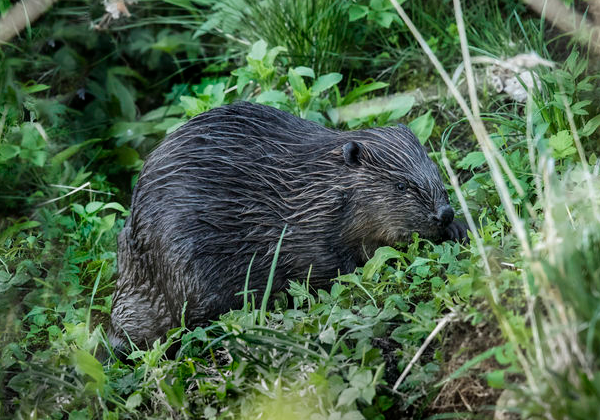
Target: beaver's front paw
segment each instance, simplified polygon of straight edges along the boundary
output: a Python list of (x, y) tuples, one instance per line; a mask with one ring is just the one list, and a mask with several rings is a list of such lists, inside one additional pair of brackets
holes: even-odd
[(465, 244), (469, 243), (469, 238), (467, 233), (469, 230), (468, 226), (465, 222), (454, 220), (447, 226), (444, 233), (443, 240), (450, 240), (458, 242)]

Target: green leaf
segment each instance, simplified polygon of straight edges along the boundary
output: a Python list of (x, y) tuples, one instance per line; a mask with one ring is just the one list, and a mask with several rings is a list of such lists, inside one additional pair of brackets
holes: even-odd
[(323, 343), (327, 344), (331, 344), (335, 343), (336, 333), (333, 327), (330, 327), (320, 333), (319, 336), (319, 340)]
[(364, 401), (369, 405), (373, 404), (372, 403), (373, 398), (375, 397), (376, 393), (375, 387), (372, 385), (366, 387), (361, 390), (361, 396)]
[(188, 116), (192, 117), (201, 113), (205, 112), (208, 108), (206, 102), (202, 99), (190, 96), (181, 96), (180, 98), (181, 104), (185, 111)]
[(349, 11), (349, 21), (351, 22), (355, 21), (364, 17), (368, 14), (369, 10), (368, 6), (354, 4), (350, 6)]
[(261, 93), (256, 99), (257, 103), (267, 104), (288, 103), (288, 98), (285, 93), (277, 90), (271, 90)]
[(308, 90), (300, 74), (295, 70), (290, 68), (288, 71), (288, 80), (294, 92), (297, 96), (301, 96), (307, 94)]
[(120, 203), (114, 202), (109, 202), (111, 203), (106, 203), (102, 208), (103, 210), (112, 209), (116, 210), (122, 213), (126, 213), (127, 211)]
[(251, 81), (253, 77), (253, 73), (249, 69), (245, 68), (239, 68), (234, 70), (233, 70), (231, 74), (238, 77), (237, 82), (237, 94), (241, 94), (245, 86)]
[(85, 211), (84, 207), (80, 204), (76, 203), (73, 203), (72, 206), (73, 211), (77, 214), (83, 217), (85, 215)]
[(253, 44), (251, 50), (251, 51), (248, 55), (248, 57), (255, 60), (260, 61), (265, 57), (267, 50), (267, 43), (263, 40), (261, 39)]
[(33, 150), (37, 150), (45, 148), (45, 142), (40, 132), (33, 123), (26, 123), (21, 126), (21, 131), (22, 137), (21, 142), (21, 146), (26, 149)]
[(288, 51), (287, 50), (287, 48), (281, 46), (277, 46), (277, 47), (272, 48), (267, 54), (264, 60), (265, 65), (269, 67), (272, 67), (275, 59), (280, 52)]
[(106, 85), (107, 90), (110, 95), (118, 100), (123, 116), (130, 120), (134, 120), (136, 114), (134, 97), (126, 86), (113, 74), (109, 71), (107, 76)]
[(116, 214), (114, 213), (109, 214), (109, 215), (102, 217), (100, 222), (99, 229), (99, 234), (101, 234), (111, 229), (114, 225)]
[(414, 97), (409, 95), (398, 95), (388, 99), (377, 99), (354, 103), (350, 106), (338, 108), (339, 112), (339, 120), (350, 122), (358, 120), (358, 124), (360, 124), (360, 119), (367, 118), (371, 116), (379, 115), (390, 111), (390, 119), (396, 119), (400, 118), (410, 111), (415, 101)]
[(587, 110), (584, 108), (591, 104), (591, 100), (584, 100), (576, 103), (571, 106), (571, 111), (576, 115), (587, 115), (589, 114)]
[(354, 403), (356, 400), (360, 395), (360, 391), (355, 388), (351, 387), (342, 391), (339, 396), (337, 404), (337, 407), (344, 406), (348, 406)]
[(87, 214), (91, 214), (94, 213), (99, 210), (104, 206), (104, 203), (103, 202), (93, 201), (94, 202), (89, 202), (85, 207), (85, 211)]
[(350, 379), (350, 385), (358, 389), (364, 389), (370, 385), (373, 379), (373, 375), (371, 370), (365, 369), (361, 369), (356, 372)]
[(568, 130), (563, 130), (550, 137), (549, 142), (550, 147), (552, 147), (553, 151), (553, 157), (557, 159), (562, 159), (578, 152), (574, 146), (574, 140), (572, 136)]
[(394, 19), (396, 15), (394, 13), (388, 12), (379, 12), (375, 14), (375, 19), (374, 19), (377, 24), (385, 28), (389, 28)]
[(135, 166), (139, 162), (141, 162), (139, 156), (138, 152), (134, 149), (130, 147), (125, 146), (121, 146), (114, 149), (113, 153), (115, 154), (117, 158), (116, 161), (118, 165), (128, 168)]
[(129, 67), (123, 66), (114, 66), (116, 67), (111, 67), (110, 70), (111, 74), (125, 76), (130, 76), (135, 78), (141, 82), (146, 83), (147, 83), (147, 80), (136, 71)]
[(18, 146), (14, 145), (4, 144), (0, 144), (0, 162), (3, 162), (13, 158), (19, 154), (21, 149)]
[(402, 117), (407, 114), (414, 105), (415, 99), (413, 96), (406, 95), (402, 95), (393, 99), (386, 107), (386, 111), (391, 110), (392, 112), (390, 119), (398, 119)]
[(22, 85), (21, 89), (23, 93), (30, 94), (39, 92), (44, 91), (50, 88), (50, 86), (42, 84), (34, 84), (30, 85)]
[(498, 389), (502, 389), (506, 387), (506, 384), (504, 379), (504, 375), (505, 371), (503, 370), (496, 370), (486, 374), (486, 376), (487, 382), (490, 387)]
[(45, 166), (44, 165), (46, 161), (47, 154), (45, 151), (41, 150), (34, 150), (36, 151), (31, 151), (29, 159), (32, 163), (39, 167)]
[(385, 263), (390, 259), (395, 258), (400, 258), (403, 254), (391, 247), (381, 247), (375, 251), (374, 255), (365, 265), (363, 271), (363, 280), (371, 280), (375, 273), (382, 268)]
[(435, 121), (431, 115), (431, 109), (428, 112), (413, 120), (408, 124), (408, 126), (418, 138), (421, 144), (425, 144), (425, 143), (430, 137), (434, 127)]
[[(154, 132), (155, 128), (155, 124), (151, 122), (118, 122), (111, 126), (108, 132), (109, 136), (113, 137), (117, 137), (127, 142)], [(178, 108), (182, 109), (181, 107)]]
[(40, 222), (36, 221), (25, 221), (27, 222), (16, 223), (10, 226), (0, 233), (0, 244), (3, 244), (7, 238), (12, 237), (17, 233), (21, 231), (34, 228), (40, 225)]
[(342, 101), (342, 105), (346, 105), (351, 103), (355, 101), (359, 97), (363, 95), (372, 91), (387, 87), (390, 84), (382, 82), (371, 82), (373, 83), (368, 83), (357, 87), (350, 92), (344, 97)]
[(474, 151), (476, 152), (471, 152), (466, 155), (463, 159), (458, 162), (457, 166), (462, 169), (466, 169), (473, 170), (482, 166), (486, 162), (485, 155), (479, 151)]
[(62, 151), (56, 154), (49, 162), (53, 165), (59, 165), (84, 148), (90, 145), (103, 140), (100, 138), (96, 138), (94, 139), (90, 139), (78, 144), (73, 145)]
[(580, 130), (580, 136), (585, 137), (589, 136), (595, 132), (600, 125), (600, 115), (598, 115), (586, 122), (585, 126)]
[(165, 394), (168, 403), (173, 407), (180, 409), (185, 406), (186, 399), (183, 387), (175, 378), (173, 386), (167, 384), (166, 380), (160, 381), (159, 385), (161, 389)]
[(74, 351), (72, 358), (72, 362), (78, 371), (91, 377), (93, 381), (87, 382), (86, 386), (86, 390), (95, 391), (100, 391), (103, 389), (106, 382), (106, 377), (101, 363), (96, 358), (86, 351), (78, 349)]
[(313, 69), (307, 67), (301, 66), (294, 68), (294, 71), (301, 76), (315, 78), (315, 74)]
[(135, 392), (128, 397), (126, 403), (126, 408), (130, 410), (132, 410), (136, 408), (141, 405), (142, 401), (142, 397), (140, 393), (139, 392)]
[[(364, 420), (365, 418), (360, 411), (355, 410), (351, 411), (350, 411), (343, 414), (340, 420)], [(381, 418), (379, 417), (374, 417), (377, 418)], [(331, 416), (330, 419), (332, 418)]]
[(319, 77), (312, 86), (311, 89), (312, 94), (316, 95), (330, 88), (338, 83), (342, 80), (343, 76), (339, 73), (330, 73)]

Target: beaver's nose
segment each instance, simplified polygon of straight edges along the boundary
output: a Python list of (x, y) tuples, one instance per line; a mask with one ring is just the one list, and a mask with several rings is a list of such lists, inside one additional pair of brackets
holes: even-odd
[(439, 223), (442, 228), (446, 228), (454, 219), (454, 212), (452, 208), (448, 205), (444, 205), (439, 208), (437, 214), (433, 218)]

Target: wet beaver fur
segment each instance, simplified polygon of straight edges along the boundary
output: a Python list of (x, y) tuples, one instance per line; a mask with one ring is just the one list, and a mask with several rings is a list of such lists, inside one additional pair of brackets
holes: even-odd
[(414, 231), (431, 240), (462, 240), (467, 236), (464, 224), (456, 221), (437, 168), (412, 132), (404, 126), (343, 132), (326, 128), (271, 107), (248, 103), (237, 103), (211, 110), (194, 118), (171, 135), (148, 157), (133, 193), (131, 212), (119, 237), (118, 265), (119, 277), (114, 294), (109, 339), (117, 350), (127, 349), (128, 338), (142, 349), (180, 323), (183, 304), (187, 302), (185, 317), (188, 328), (204, 324), (232, 308), (241, 307), (243, 285), (251, 258), (256, 253), (251, 272), (249, 288), (256, 290), (259, 298), (264, 290), (275, 248), (283, 228), (287, 225), (276, 270), (273, 292), (285, 289), (288, 279), (304, 279), (311, 265), (310, 285), (323, 288), (339, 273), (351, 272), (366, 261), (378, 247), (409, 239)]

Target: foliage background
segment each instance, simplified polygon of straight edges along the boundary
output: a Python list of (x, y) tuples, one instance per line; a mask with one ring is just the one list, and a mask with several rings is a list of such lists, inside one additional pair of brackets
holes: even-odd
[[(492, 417), (500, 392), (519, 402), (510, 406), (521, 417), (596, 418), (600, 400), (598, 228), (598, 147), (600, 119), (597, 57), (551, 28), (517, 0), (464, 3), (462, 12), (471, 55), (501, 60), (532, 51), (557, 64), (532, 69), (540, 84), (530, 91), (530, 102), (519, 103), (493, 89), (486, 64), (474, 64), (481, 115), (499, 161), (508, 195), (504, 197), (471, 128), (411, 33), (391, 4), (383, 0), (335, 1), (150, 0), (118, 4), (129, 12), (110, 18), (105, 2), (62, 1), (0, 51), (0, 329), (0, 416), (7, 418), (235, 418), (348, 419)], [(266, 103), (334, 128), (345, 129), (408, 123), (440, 164), (454, 207), (473, 216), (478, 233), (468, 246), (419, 240), (380, 249), (364, 267), (335, 279), (330, 290), (312, 290), (305, 279), (292, 279), (287, 296), (277, 296), (269, 313), (252, 304), (227, 314), (206, 328), (178, 328), (148, 351), (134, 351), (129, 365), (111, 359), (105, 332), (116, 274), (116, 238), (127, 215), (132, 190), (144, 159), (163, 137), (198, 113), (239, 99)], [(445, 68), (455, 70), (462, 62), (458, 26), (450, 1), (404, 2), (403, 6)], [(450, 319), (397, 388), (395, 382), (441, 319)], [(400, 93), (387, 103), (368, 113), (360, 101)], [(177, 341), (182, 345), (175, 359), (167, 359), (164, 352)], [(0, 14), (5, 15), (14, 2), (0, 1)], [(571, 10), (586, 10), (588, 2), (575, 2)], [(463, 74), (457, 73), (459, 89), (466, 90)], [(452, 189), (453, 172), (461, 187)], [(445, 154), (452, 172), (442, 163)]]

